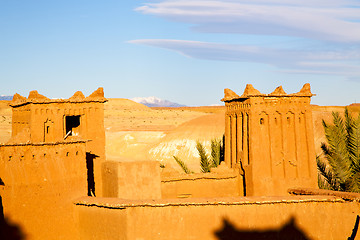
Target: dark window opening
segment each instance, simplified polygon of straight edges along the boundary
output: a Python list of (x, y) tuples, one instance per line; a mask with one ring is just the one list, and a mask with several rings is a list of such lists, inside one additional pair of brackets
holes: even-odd
[(65, 138), (69, 136), (75, 136), (79, 135), (80, 125), (80, 116), (66, 116), (65, 119), (65, 126), (66, 134)]
[(95, 198), (95, 187), (94, 170), (94, 159), (100, 156), (93, 154), (89, 152), (86, 152), (86, 158), (87, 174), (88, 192), (88, 196), (94, 196)]
[(52, 128), (52, 127), (54, 123), (50, 120), (46, 120), (44, 123), (44, 142), (46, 142), (53, 141), (53, 137), (54, 137), (52, 133), (53, 133)]

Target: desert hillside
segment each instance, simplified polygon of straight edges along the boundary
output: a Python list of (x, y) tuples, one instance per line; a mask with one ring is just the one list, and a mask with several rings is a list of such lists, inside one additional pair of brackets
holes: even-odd
[(155, 146), (161, 143), (163, 138), (181, 125), (193, 119), (212, 114), (212, 111), (195, 111), (185, 108), (150, 108), (127, 99), (111, 99), (105, 104), (104, 117), (104, 122), (106, 134), (106, 153), (108, 158), (114, 160), (119, 159), (123, 161), (126, 160), (132, 161), (149, 159), (149, 150)]
[[(151, 159), (159, 161), (166, 165), (172, 165), (177, 168), (177, 165), (173, 159), (173, 155), (179, 157), (184, 161), (188, 163), (190, 168), (196, 171), (199, 169), (199, 164), (197, 152), (195, 147), (196, 141), (200, 141), (208, 147), (210, 146), (210, 140), (214, 138), (221, 138), (224, 133), (224, 119), (225, 107), (193, 107), (171, 108), (150, 108), (127, 99), (115, 98), (108, 101), (105, 105), (104, 118), (104, 122), (106, 134), (106, 150), (107, 158), (114, 160), (131, 161)], [(329, 122), (332, 120), (331, 112), (336, 111), (343, 112), (345, 107), (329, 106), (312, 106), (313, 110), (314, 134), (316, 153), (320, 154), (320, 144), (325, 141), (324, 133), (322, 125), (322, 120)], [(7, 142), (11, 135), (11, 109), (8, 105), (9, 101), (0, 101), (0, 142)], [(359, 112), (360, 106), (349, 106), (350, 111)]]
[(8, 141), (11, 135), (11, 127), (12, 115), (12, 111), (10, 107), (8, 106), (9, 102), (9, 101), (2, 100), (1, 102), (0, 100), (0, 143), (4, 143)]

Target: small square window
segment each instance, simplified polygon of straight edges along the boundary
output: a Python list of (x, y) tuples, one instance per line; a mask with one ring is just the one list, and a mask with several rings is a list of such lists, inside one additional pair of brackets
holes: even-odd
[(66, 136), (78, 136), (80, 133), (80, 116), (66, 116), (65, 119), (65, 124)]

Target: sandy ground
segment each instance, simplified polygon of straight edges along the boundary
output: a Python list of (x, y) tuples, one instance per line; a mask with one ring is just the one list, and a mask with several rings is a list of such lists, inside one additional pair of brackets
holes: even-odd
[[(224, 119), (225, 107), (195, 107), (173, 108), (150, 108), (127, 99), (117, 99), (111, 99), (105, 104), (104, 113), (104, 122), (106, 134), (106, 154), (108, 159), (116, 159), (124, 161), (134, 161), (151, 159), (159, 161), (163, 164), (178, 167), (172, 156), (176, 156), (188, 163), (189, 167), (195, 171), (199, 171), (199, 164), (198, 155), (195, 147), (196, 141), (202, 142), (206, 147), (210, 148), (210, 140), (214, 138), (221, 138), (224, 133)], [(317, 155), (321, 153), (320, 144), (325, 141), (324, 131), (322, 125), (322, 119), (328, 122), (332, 121), (331, 111), (336, 111), (343, 112), (345, 107), (329, 106), (313, 106), (314, 136), (316, 151)], [(11, 109), (8, 105), (8, 101), (0, 101), (0, 143), (7, 142), (11, 135)], [(360, 110), (360, 106), (349, 108), (358, 112)]]

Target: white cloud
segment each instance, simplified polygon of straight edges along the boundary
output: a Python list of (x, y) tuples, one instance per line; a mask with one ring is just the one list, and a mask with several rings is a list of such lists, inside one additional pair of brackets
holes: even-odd
[(147, 4), (136, 9), (136, 10), (145, 14), (151, 14), (177, 21), (195, 24), (194, 30), (202, 32), (217, 32), (247, 34), (278, 35), (283, 35), (338, 42), (360, 42), (360, 3), (357, 1), (323, 0), (311, 1), (311, 3), (304, 3), (304, 1), (266, 0), (248, 1), (242, 0), (234, 1), (216, 0), (212, 1), (200, 0), (173, 0)]
[[(165, 0), (154, 3), (145, 4), (135, 10), (144, 14), (149, 14), (175, 21), (193, 24), (191, 29), (203, 33), (216, 33), (249, 34), (267, 36), (273, 35), (295, 37), (300, 42), (305, 39), (312, 44), (306, 48), (302, 46), (282, 48), (266, 47), (266, 43), (261, 46), (253, 45), (229, 44), (194, 41), (159, 39), (148, 39), (134, 40), (129, 42), (168, 49), (193, 58), (212, 60), (228, 61), (251, 62), (267, 64), (277, 67), (279, 72), (294, 73), (327, 74), (344, 76), (350, 79), (360, 79), (360, 2), (356, 0), (315, 0), (311, 1), (293, 0)], [(215, 35), (208, 34), (208, 39)]]
[(327, 74), (342, 75), (349, 77), (360, 76), (360, 47), (347, 49), (332, 49), (322, 50), (310, 49), (306, 50), (278, 49), (255, 46), (247, 45), (225, 44), (214, 43), (194, 41), (159, 39), (143, 39), (129, 41), (130, 43), (147, 45), (172, 50), (192, 58), (226, 61), (253, 62), (267, 64), (280, 68), (282, 72), (293, 73)]

